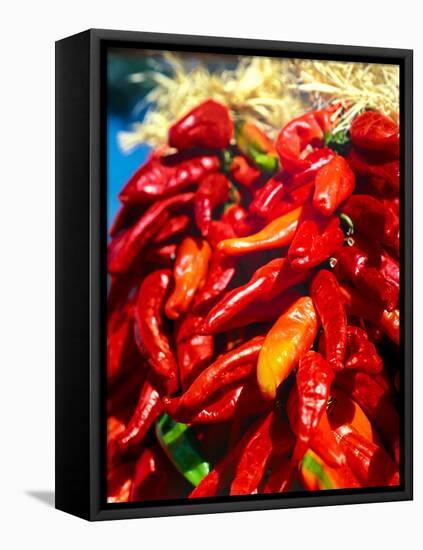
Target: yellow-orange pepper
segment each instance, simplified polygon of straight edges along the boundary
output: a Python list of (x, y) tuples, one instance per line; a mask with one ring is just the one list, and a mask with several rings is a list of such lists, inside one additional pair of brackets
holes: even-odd
[(286, 378), (301, 358), (310, 348), (316, 336), (319, 322), (311, 297), (301, 297), (285, 312), (281, 316), (269, 331), (266, 337), (259, 355), (257, 369), (257, 376), (258, 384), (263, 395), (267, 399), (274, 399), (278, 387)]
[(275, 219), (258, 232), (247, 237), (226, 239), (218, 243), (218, 250), (226, 255), (237, 256), (245, 254), (254, 251), (271, 249), (286, 246), (291, 243), (297, 228), (299, 220), (303, 211), (303, 207), (301, 206)]
[(211, 252), (210, 246), (206, 240), (198, 239), (187, 237), (183, 241), (178, 249), (174, 267), (174, 278), (175, 284), (174, 289), (165, 306), (165, 313), (168, 318), (173, 320), (178, 319), (181, 314), (187, 311), (196, 292), (204, 283), (208, 268)]

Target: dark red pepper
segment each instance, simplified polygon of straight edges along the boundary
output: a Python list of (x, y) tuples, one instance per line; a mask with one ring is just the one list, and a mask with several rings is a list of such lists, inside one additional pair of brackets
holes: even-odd
[(393, 120), (379, 112), (373, 111), (366, 111), (355, 118), (352, 123), (350, 130), (351, 140), (354, 146), (363, 149), (376, 152), (387, 152), (398, 158), (399, 154), (399, 126)]
[(348, 163), (342, 156), (336, 155), (326, 164), (318, 170), (315, 180), (315, 189), (313, 197), (313, 206), (324, 215), (328, 216), (334, 213), (337, 208), (352, 194), (355, 188), (355, 176)]
[(226, 202), (229, 197), (230, 183), (226, 176), (220, 173), (214, 173), (206, 176), (202, 179), (196, 192), (194, 198), (194, 207), (195, 221), (203, 236), (207, 236), (212, 219), (214, 208)]

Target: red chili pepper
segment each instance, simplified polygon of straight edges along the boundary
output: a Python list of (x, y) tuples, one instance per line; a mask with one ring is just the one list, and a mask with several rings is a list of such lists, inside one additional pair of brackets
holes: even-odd
[(212, 218), (214, 208), (226, 202), (229, 198), (230, 182), (222, 173), (214, 173), (206, 176), (202, 179), (194, 197), (194, 211), (196, 223), (200, 230), (203, 236), (207, 236)]
[(340, 286), (342, 298), (348, 312), (357, 317), (362, 317), (380, 328), (395, 344), (399, 345), (400, 338), (399, 311), (395, 309), (389, 312), (362, 297), (357, 291), (350, 287), (345, 285)]
[(347, 462), (353, 472), (356, 476), (366, 487), (377, 486), (390, 486), (399, 485), (400, 481), (398, 468), (383, 448), (368, 440), (352, 428), (346, 429), (338, 428), (335, 432), (337, 438), (346, 456)]
[(164, 156), (162, 151), (155, 151), (150, 157), (147, 162), (136, 171), (119, 194), (120, 201), (124, 203), (139, 204), (149, 203), (178, 193), (197, 183), (207, 174), (219, 170), (219, 158), (214, 155), (205, 155), (189, 156), (180, 153)]
[(167, 317), (174, 320), (179, 318), (181, 314), (186, 313), (192, 301), (197, 290), (204, 284), (207, 273), (209, 261), (211, 254), (211, 249), (207, 241), (190, 237), (186, 237), (178, 248), (174, 269), (174, 290), (166, 302), (165, 311)]
[(184, 422), (192, 424), (210, 424), (227, 421), (232, 419), (237, 409), (237, 405), (244, 387), (244, 385), (237, 385), (236, 387), (228, 389), (224, 393), (208, 403), (197, 412), (189, 414), (177, 411), (174, 417), (178, 422)]
[(379, 112), (373, 111), (366, 111), (355, 118), (352, 123), (350, 128), (351, 140), (354, 146), (371, 151), (378, 152), (387, 152), (397, 157), (399, 156), (399, 126), (393, 120)]
[(164, 243), (171, 239), (184, 233), (188, 229), (190, 222), (190, 217), (185, 214), (179, 214), (181, 215), (176, 215), (169, 219), (165, 226), (161, 228), (155, 236), (152, 242), (156, 244)]
[(340, 226), (340, 222), (337, 216), (322, 218), (316, 216), (305, 220), (300, 223), (288, 250), (288, 258), (291, 265), (295, 270), (300, 271), (307, 270), (320, 264), (334, 254), (338, 249), (342, 247), (344, 240), (344, 234)]
[(313, 280), (310, 289), (312, 299), (322, 322), (325, 339), (325, 356), (330, 365), (337, 371), (342, 370), (347, 341), (347, 319), (344, 305), (342, 299), (339, 285), (334, 275), (329, 270), (320, 270)]
[(347, 162), (342, 156), (336, 155), (326, 164), (318, 170), (315, 180), (315, 189), (313, 199), (313, 206), (324, 215), (328, 216), (334, 213), (337, 208), (352, 194), (355, 188), (355, 176)]
[(276, 298), (289, 288), (301, 282), (306, 278), (306, 274), (293, 271), (285, 259), (275, 259), (258, 269), (248, 283), (228, 292), (211, 310), (205, 319), (203, 326), (204, 333), (213, 334), (226, 330), (227, 325), (235, 315), (243, 313), (249, 307), (254, 304), (257, 305), (257, 310), (263, 304)]
[(150, 246), (146, 249), (143, 255), (143, 260), (149, 263), (157, 268), (172, 268), (175, 258), (176, 258), (177, 246), (176, 244), (170, 243), (170, 244)]
[(293, 471), (291, 461), (285, 458), (280, 458), (279, 455), (273, 464), (271, 458), (269, 461), (269, 468), (271, 471), (268, 477), (259, 489), (258, 493), (280, 493), (289, 491), (293, 478)]
[(115, 380), (118, 375), (122, 373), (127, 362), (134, 358), (134, 350), (135, 352), (133, 333), (133, 307), (132, 303), (127, 303), (123, 308), (109, 315), (107, 334), (107, 372), (109, 381)]
[(309, 164), (308, 168), (300, 172), (293, 174), (290, 179), (290, 188), (296, 188), (305, 184), (310, 181), (314, 182), (315, 177), (320, 169), (335, 157), (335, 154), (333, 150), (327, 147), (322, 147), (324, 148), (314, 150), (308, 154), (306, 158)]
[(310, 350), (300, 361), (296, 376), (298, 403), (297, 440), (292, 459), (294, 464), (297, 464), (303, 457), (310, 445), (311, 440), (315, 434), (317, 428), (321, 417), (325, 411), (329, 396), (330, 389), (334, 376), (334, 372), (332, 368), (319, 353)]
[(221, 221), (228, 223), (232, 227), (234, 231), (237, 236), (245, 236), (252, 233), (255, 229), (254, 219), (252, 220), (248, 213), (242, 206), (234, 204), (228, 207), (222, 216)]
[(282, 199), (278, 202), (275, 201), (274, 207), (269, 212), (266, 216), (266, 220), (271, 220), (306, 204), (312, 198), (314, 191), (314, 181), (291, 190), (286, 191)]
[(134, 464), (132, 463), (125, 463), (108, 470), (107, 479), (107, 502), (110, 503), (127, 502), (130, 496), (132, 485), (132, 480)]
[(378, 354), (376, 348), (373, 343), (368, 340), (368, 337), (365, 331), (359, 327), (349, 326), (347, 329), (347, 350), (345, 363), (345, 367), (349, 369), (359, 370), (373, 374), (381, 372), (383, 368), (383, 362), (381, 358)]
[(325, 134), (331, 129), (333, 124), (329, 119), (333, 109), (325, 109), (317, 111), (310, 112), (292, 120), (282, 128), (277, 138), (275, 146), (284, 169), (293, 174), (309, 169), (312, 165), (313, 161), (307, 158), (302, 158), (301, 154), (307, 145), (322, 147)]
[(264, 218), (267, 218), (269, 214), (280, 202), (285, 193), (285, 191), (287, 184), (287, 179), (283, 172), (279, 172), (269, 180), (256, 192), (252, 201), (250, 204), (249, 208), (252, 213)]
[(174, 124), (170, 127), (168, 135), (168, 141), (170, 146), (181, 150), (195, 148), (222, 149), (228, 146), (233, 135), (233, 125), (228, 108), (224, 105), (212, 99), (207, 99), (191, 110)]
[(353, 399), (357, 402), (375, 426), (381, 436), (390, 447), (397, 462), (399, 461), (400, 444), (399, 443), (399, 416), (392, 400), (390, 392), (381, 387), (370, 375), (364, 372), (344, 371), (338, 374), (335, 380), (335, 385), (340, 388)]
[(157, 375), (160, 382), (164, 384), (167, 392), (172, 393), (177, 390), (177, 364), (171, 348), (169, 340), (164, 330), (162, 317), (162, 313), (171, 281), (171, 272), (167, 270), (160, 270), (149, 274), (142, 283), (138, 294), (135, 310), (135, 316), (137, 343)]
[(257, 493), (261, 481), (265, 472), (267, 460), (272, 451), (277, 445), (279, 455), (282, 455), (292, 447), (293, 443), (293, 437), (288, 425), (279, 421), (277, 417), (272, 410), (260, 423), (256, 430), (254, 431), (244, 448), (238, 461), (235, 471), (235, 475), (230, 488), (230, 495), (244, 495)]
[(376, 160), (369, 155), (352, 148), (348, 155), (347, 160), (353, 171), (358, 175), (367, 179), (371, 186), (379, 193), (384, 195), (388, 193), (398, 194), (400, 186), (400, 164), (398, 160)]
[(176, 335), (177, 352), (180, 381), (183, 390), (187, 388), (201, 371), (209, 364), (214, 352), (214, 344), (212, 336), (198, 334), (204, 317), (188, 313), (181, 322)]
[[(345, 455), (337, 442), (330, 426), (326, 411), (322, 412), (317, 425), (314, 429), (314, 435), (310, 441), (310, 448), (323, 460), (330, 466), (334, 467), (338, 467), (345, 464)], [(298, 432), (298, 396), (295, 386), (290, 392), (286, 408), (291, 428), (296, 435)]]
[(340, 280), (349, 281), (369, 299), (384, 309), (391, 311), (398, 305), (398, 287), (390, 283), (380, 272), (379, 267), (374, 267), (369, 265), (369, 256), (356, 245), (343, 247), (335, 254), (336, 262), (334, 272)]
[(207, 401), (219, 391), (246, 378), (254, 371), (257, 358), (263, 342), (264, 336), (258, 336), (219, 357), (215, 362), (204, 370), (200, 374), (182, 396), (171, 399), (165, 398), (165, 407), (171, 416), (180, 412), (188, 413), (199, 410)]
[[(227, 288), (234, 276), (236, 271), (236, 264), (234, 258), (226, 256), (215, 249), (212, 254), (208, 272), (203, 286), (198, 291), (195, 296), (193, 304), (193, 310), (198, 313), (208, 311)], [(215, 221), (210, 224), (208, 239), (212, 246), (216, 248), (217, 243), (224, 239), (231, 238), (235, 235), (232, 228), (228, 223), (220, 221)]]
[(134, 262), (139, 256), (146, 244), (150, 242), (159, 230), (166, 222), (171, 212), (191, 202), (194, 196), (191, 192), (183, 194), (159, 201), (150, 206), (141, 218), (129, 229), (114, 239), (109, 247), (108, 258), (108, 269), (110, 273), (122, 273), (127, 272)]
[(110, 237), (114, 238), (122, 231), (126, 229), (135, 223), (138, 218), (142, 215), (145, 208), (143, 205), (131, 204), (123, 204), (119, 209), (110, 227), (109, 232)]
[(261, 179), (262, 175), (261, 171), (257, 168), (243, 156), (237, 155), (232, 159), (230, 166), (230, 173), (232, 177), (238, 183), (244, 186), (248, 189), (254, 189)]
[(139, 396), (138, 402), (131, 418), (124, 431), (119, 434), (116, 439), (117, 446), (121, 454), (126, 453), (130, 450), (136, 448), (141, 444), (149, 429), (161, 413), (163, 409), (159, 394), (147, 379), (143, 386)]

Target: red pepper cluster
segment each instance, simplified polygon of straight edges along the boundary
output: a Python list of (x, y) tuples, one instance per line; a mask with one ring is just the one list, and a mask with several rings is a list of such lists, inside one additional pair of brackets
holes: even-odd
[(342, 155), (331, 140), (337, 106), (307, 113), (286, 124), (274, 143), (252, 122), (234, 125), (227, 107), (207, 99), (170, 128), (168, 146), (154, 152), (119, 193), (122, 205), (110, 229), (107, 350), (108, 388), (108, 497), (110, 502), (199, 497), (395, 485), (399, 484), (399, 418), (397, 404), (400, 380), (399, 351), (399, 126), (381, 113), (366, 110), (353, 120)]

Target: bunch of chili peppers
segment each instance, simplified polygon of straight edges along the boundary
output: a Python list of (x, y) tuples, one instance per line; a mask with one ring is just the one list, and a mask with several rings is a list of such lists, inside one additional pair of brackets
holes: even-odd
[(341, 141), (333, 131), (339, 106), (332, 106), (300, 116), (283, 127), (274, 143), (252, 122), (233, 122), (227, 107), (210, 99), (200, 104), (170, 128), (167, 146), (153, 152), (147, 162), (133, 175), (120, 193), (121, 207), (110, 230), (107, 350), (108, 355), (107, 448), (109, 502), (136, 501), (395, 485), (399, 484), (400, 439), (397, 401), (401, 376), (399, 365), (399, 126), (379, 112), (365, 111), (358, 115)]

